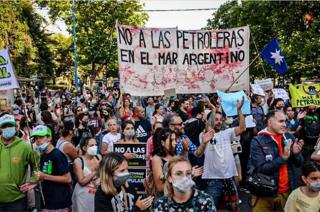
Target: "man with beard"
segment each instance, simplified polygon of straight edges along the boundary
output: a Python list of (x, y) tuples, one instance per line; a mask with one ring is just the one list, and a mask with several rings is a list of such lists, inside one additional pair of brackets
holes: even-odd
[(187, 113), (190, 106), (190, 103), (187, 98), (183, 98), (185, 99), (180, 100), (180, 107), (177, 111), (177, 113), (181, 118), (184, 123), (189, 117), (188, 113)]
[(244, 97), (242, 100), (237, 102), (237, 109), (239, 120), (239, 126), (222, 130), (222, 119), (223, 121), (222, 113), (218, 112), (212, 114), (214, 121), (208, 124), (208, 128), (214, 130), (214, 136), (208, 144), (205, 149), (204, 172), (201, 179), (207, 179), (207, 185), (206, 192), (211, 195), (213, 199), (216, 206), (218, 207), (223, 197), (225, 203), (229, 204), (234, 210), (236, 206), (237, 196), (235, 183), (233, 178), (238, 175), (234, 157), (231, 146), (231, 142), (237, 139), (240, 134), (246, 130), (245, 120), (241, 111), (244, 101)]
[(184, 123), (179, 115), (175, 113), (171, 113), (166, 116), (163, 122), (163, 127), (168, 127), (177, 134), (177, 138), (176, 151), (177, 155), (182, 156), (186, 158), (188, 157), (188, 153), (192, 154), (196, 157), (201, 157), (203, 154), (205, 150), (206, 145), (213, 136), (213, 130), (211, 130), (203, 134), (202, 138), (203, 142), (198, 147), (191, 141), (187, 135), (185, 135), (184, 128)]

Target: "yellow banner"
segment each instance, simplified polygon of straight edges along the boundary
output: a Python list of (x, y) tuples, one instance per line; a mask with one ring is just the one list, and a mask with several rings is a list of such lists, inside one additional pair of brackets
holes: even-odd
[(293, 107), (305, 107), (311, 105), (315, 105), (318, 107), (320, 107), (320, 84), (301, 84), (297, 85), (289, 85), (289, 89), (291, 96), (291, 103)]

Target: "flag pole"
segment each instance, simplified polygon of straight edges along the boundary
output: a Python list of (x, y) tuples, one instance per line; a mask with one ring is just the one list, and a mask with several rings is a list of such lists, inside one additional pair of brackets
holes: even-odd
[(251, 64), (252, 66), (252, 64), (260, 55), (259, 53), (251, 62), (242, 72), (232, 83), (226, 90), (225, 92), (228, 92), (234, 84), (246, 71), (250, 66)]

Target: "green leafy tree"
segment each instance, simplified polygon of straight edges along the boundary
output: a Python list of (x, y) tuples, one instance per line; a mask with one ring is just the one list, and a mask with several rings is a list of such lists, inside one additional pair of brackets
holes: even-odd
[[(293, 1), (289, 2), (279, 1), (242, 1), (241, 6), (235, 1), (231, 1), (224, 4), (213, 14), (213, 18), (208, 21), (207, 28), (228, 28), (249, 25), (251, 33), (250, 52), (250, 58), (254, 58), (273, 37), (277, 37), (283, 50), (289, 67), (289, 71), (286, 75), (289, 79), (293, 76), (299, 76), (310, 77), (319, 75), (320, 63), (320, 45), (319, 40), (320, 34), (319, 30), (320, 16), (319, 3), (308, 1)], [(266, 75), (275, 77), (278, 76), (277, 72), (269, 65), (260, 58), (250, 68), (250, 75), (254, 77), (265, 77), (263, 66), (267, 73)], [(312, 14), (313, 20), (309, 28), (307, 29), (305, 20), (306, 14)]]
[[(117, 54), (117, 47), (115, 26), (117, 22), (122, 24), (129, 25), (140, 26), (144, 24), (147, 19), (147, 14), (139, 12), (142, 8), (142, 6), (138, 0), (132, 0), (122, 1), (111, 0), (107, 1), (76, 1), (76, 26), (79, 67), (85, 72), (84, 75), (89, 76), (93, 79), (102, 72), (112, 76), (117, 76), (118, 69)], [(53, 21), (57, 20), (59, 17), (64, 20), (68, 27), (68, 31), (72, 34), (72, 26), (71, 1), (38, 1), (39, 5), (50, 9), (49, 13)]]
[(40, 14), (36, 13), (32, 3), (28, 2), (24, 2), (23, 6), (21, 9), (21, 14), (22, 18), (27, 25), (29, 29), (29, 33), (37, 50), (37, 56), (35, 59), (36, 66), (38, 75), (46, 77), (50, 76), (54, 76), (54, 68), (52, 50), (48, 47), (51, 41), (49, 33), (45, 31), (43, 25), (46, 21)]
[(50, 42), (48, 46), (52, 54), (53, 61), (52, 59), (52, 61), (54, 65), (54, 72), (56, 77), (58, 77), (71, 74), (73, 70), (73, 54), (72, 56), (73, 51), (72, 38), (69, 36), (65, 36), (62, 34), (58, 33), (56, 34), (52, 34), (50, 37)]
[(34, 69), (35, 65), (34, 60), (36, 57), (37, 49), (34, 45), (32, 38), (29, 33), (29, 29), (28, 25), (24, 21), (23, 16), (21, 12), (21, 9), (26, 6), (24, 1), (15, 2), (9, 1), (1, 1), (0, 10), (0, 49), (7, 47), (9, 48), (10, 56), (14, 66), (16, 74), (22, 76), (29, 76), (29, 74)]

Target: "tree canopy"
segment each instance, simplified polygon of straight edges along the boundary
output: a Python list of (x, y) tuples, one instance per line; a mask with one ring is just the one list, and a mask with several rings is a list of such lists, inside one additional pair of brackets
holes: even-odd
[[(139, 12), (142, 8), (142, 6), (138, 0), (132, 0), (122, 1), (111, 0), (107, 1), (76, 1), (75, 7), (76, 21), (76, 32), (79, 64), (80, 68), (84, 70), (85, 76), (89, 76), (96, 77), (99, 73), (103, 72), (110, 76), (117, 76), (118, 71), (117, 52), (117, 47), (115, 26), (117, 22), (123, 24), (136, 26), (140, 26), (144, 24), (148, 17), (147, 14)], [(50, 9), (49, 13), (52, 20), (54, 21), (60, 18), (65, 21), (68, 27), (68, 31), (72, 34), (72, 15), (71, 13), (72, 1), (38, 1), (39, 5)]]
[[(72, 20), (71, 11), (72, 1), (43, 1), (15, 0), (13, 1), (1, 1), (0, 14), (0, 48), (9, 47), (10, 55), (14, 65), (16, 73), (21, 76), (29, 77), (37, 75), (49, 79), (53, 79), (61, 75), (72, 75), (73, 71), (73, 46), (71, 34), (72, 30)], [(118, 65), (117, 60), (117, 48), (115, 26), (117, 22), (129, 25), (140, 26), (144, 24), (148, 17), (145, 13), (139, 12), (143, 8), (138, 0), (119, 1), (113, 0), (108, 1), (76, 1), (76, 23), (79, 71), (83, 77), (90, 77), (94, 78), (99, 74), (103, 73), (112, 76), (117, 76)], [(57, 20), (63, 20), (67, 25), (70, 36), (66, 36), (58, 33), (48, 32), (47, 27), (50, 23), (34, 9), (39, 7), (42, 8), (46, 7), (49, 11), (50, 19), (53, 23)]]
[[(320, 10), (318, 2), (306, 1), (244, 1), (240, 4), (235, 1), (230, 1), (220, 6), (221, 7), (214, 13), (212, 18), (208, 20), (207, 28), (229, 28), (249, 25), (251, 33), (250, 52), (250, 58), (254, 58), (274, 36), (277, 38), (284, 53), (289, 69), (287, 76), (290, 77), (295, 75), (299, 75), (305, 77), (311, 77), (319, 75), (320, 63), (320, 24)], [(254, 77), (265, 77), (263, 67), (266, 71), (266, 76), (278, 76), (277, 72), (262, 59), (258, 59), (250, 68), (250, 75)]]

